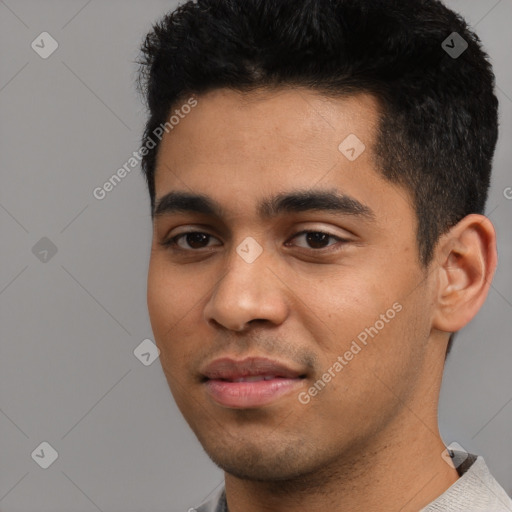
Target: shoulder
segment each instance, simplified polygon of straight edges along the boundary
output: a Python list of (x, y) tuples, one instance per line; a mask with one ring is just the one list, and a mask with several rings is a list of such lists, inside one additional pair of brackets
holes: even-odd
[(491, 474), (482, 456), (473, 456), (471, 456), (473, 463), (466, 466), (459, 479), (440, 496), (434, 501), (420, 511), (421, 512), (512, 512), (512, 500)]

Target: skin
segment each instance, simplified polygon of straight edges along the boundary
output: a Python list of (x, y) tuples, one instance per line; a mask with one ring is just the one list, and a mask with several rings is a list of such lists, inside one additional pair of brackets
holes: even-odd
[[(221, 219), (198, 213), (171, 213), (156, 216), (148, 280), (148, 307), (163, 369), (178, 407), (210, 457), (224, 470), (229, 512), (351, 510), (416, 511), (434, 500), (458, 479), (457, 471), (440, 456), (445, 448), (438, 429), (437, 406), (449, 333), (459, 330), (471, 320), (485, 300), (496, 265), (495, 231), (487, 217), (469, 214), (439, 240), (432, 264), (426, 269), (420, 264), (416, 240), (417, 223), (408, 191), (382, 179), (372, 151), (380, 106), (371, 95), (360, 94), (331, 100), (311, 90), (290, 88), (242, 93), (221, 89), (197, 97), (199, 105), (165, 136), (159, 149), (156, 176), (156, 202), (171, 191), (200, 192), (221, 203), (225, 214)], [(403, 307), (307, 405), (300, 402), (295, 391), (259, 408), (228, 408), (213, 402), (200, 380), (200, 368), (218, 357), (270, 357), (306, 373), (298, 391), (307, 391), (348, 349), (355, 338), (396, 303)], [(333, 188), (368, 206), (376, 214), (373, 220), (336, 212), (316, 211), (289, 213), (270, 219), (260, 219), (256, 206), (262, 199), (280, 192)], [(349, 161), (337, 147), (352, 132), (367, 148), (355, 161)], [(235, 251), (248, 235), (258, 241), (263, 253), (249, 264)], [(179, 252), (160, 243), (187, 230), (211, 235), (201, 243), (181, 236)], [(336, 237), (315, 246), (299, 231), (324, 231)]]

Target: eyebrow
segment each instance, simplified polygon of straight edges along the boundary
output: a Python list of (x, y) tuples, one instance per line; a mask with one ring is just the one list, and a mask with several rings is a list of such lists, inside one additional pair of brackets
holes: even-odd
[[(258, 205), (258, 214), (263, 219), (270, 219), (279, 215), (311, 211), (325, 211), (360, 217), (366, 220), (375, 221), (376, 216), (371, 208), (352, 197), (334, 190), (300, 190), (277, 194), (269, 198), (264, 198)], [(179, 213), (201, 213), (219, 219), (226, 217), (226, 213), (222, 205), (205, 194), (197, 194), (181, 191), (172, 191), (165, 195), (157, 201), (153, 213), (154, 217)]]

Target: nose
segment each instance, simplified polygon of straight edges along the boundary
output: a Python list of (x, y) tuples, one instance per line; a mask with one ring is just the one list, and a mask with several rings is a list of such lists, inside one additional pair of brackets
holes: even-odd
[(284, 321), (288, 313), (288, 304), (286, 298), (286, 286), (283, 282), (270, 267), (270, 258), (265, 257), (265, 251), (255, 261), (248, 263), (234, 250), (229, 262), (228, 268), (213, 289), (212, 294), (204, 309), (204, 315), (207, 322), (217, 324), (234, 331), (243, 331), (250, 322), (265, 321), (278, 325)]

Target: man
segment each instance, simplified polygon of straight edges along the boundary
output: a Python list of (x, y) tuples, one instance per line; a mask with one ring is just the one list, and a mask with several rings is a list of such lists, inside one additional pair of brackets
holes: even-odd
[(487, 295), (497, 262), (495, 230), (484, 212), (497, 133), (497, 103), (492, 70), (478, 39), (459, 16), (434, 0), (200, 0), (185, 3), (162, 19), (146, 37), (139, 85), (146, 95), (150, 113), (142, 142), (147, 149), (143, 162), (151, 199), (154, 233), (148, 280), (148, 307), (163, 369), (178, 407), (211, 459), (225, 472), (225, 487), (196, 510), (242, 512), (305, 510), (310, 511), (492, 511), (512, 510), (512, 502), (490, 473), (482, 457), (447, 450), (438, 431), (437, 407), (442, 374), (451, 336), (475, 317)]

